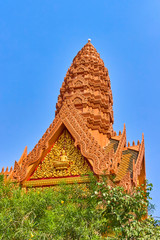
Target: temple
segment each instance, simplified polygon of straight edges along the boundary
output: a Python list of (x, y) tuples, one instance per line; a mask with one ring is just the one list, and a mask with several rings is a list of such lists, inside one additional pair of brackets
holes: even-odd
[(132, 146), (126, 142), (126, 126), (123, 127), (123, 131), (118, 134), (113, 130), (114, 117), (113, 116), (113, 100), (110, 80), (108, 71), (98, 53), (89, 40), (87, 44), (79, 51), (68, 70), (61, 87), (56, 106), (55, 118), (40, 140), (28, 155), (26, 147), (19, 161), (15, 161), (14, 168), (9, 170), (2, 169), (1, 174), (4, 174), (6, 179), (11, 179), (20, 183), (24, 187), (39, 187), (52, 186), (58, 184), (63, 181), (67, 183), (75, 183), (73, 182), (83, 183), (89, 181), (88, 175), (91, 171), (98, 177), (104, 174), (108, 175), (113, 184), (123, 186), (126, 190), (130, 190), (134, 186), (140, 185), (144, 183), (146, 178), (145, 167), (145, 155), (144, 138), (143, 133), (141, 143), (138, 139), (137, 146), (133, 140)]

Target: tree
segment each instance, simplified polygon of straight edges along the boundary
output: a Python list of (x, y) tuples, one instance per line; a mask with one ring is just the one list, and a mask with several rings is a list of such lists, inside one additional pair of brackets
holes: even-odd
[(107, 183), (106, 177), (103, 178), (98, 182), (92, 175), (90, 183), (84, 184), (74, 184), (70, 185), (64, 184), (58, 186), (42, 189), (28, 189), (27, 193), (19, 186), (16, 183), (0, 181), (0, 239), (10, 239), (14, 240), (25, 239), (46, 239), (67, 240), (72, 239), (77, 240), (82, 239), (84, 240), (91, 239), (160, 239), (160, 228), (157, 222), (150, 216), (147, 217), (147, 208), (149, 204), (148, 198), (152, 186), (147, 186), (145, 191), (141, 188), (133, 189), (132, 193), (127, 193), (122, 187), (110, 187)]
[(132, 192), (128, 193), (121, 187), (117, 186), (116, 187), (112, 187), (108, 185), (105, 177), (104, 176), (102, 182), (97, 182), (97, 189), (94, 196), (97, 200), (97, 203), (100, 207), (100, 214), (104, 216), (106, 220), (105, 227), (106, 232), (106, 236), (114, 233), (111, 239), (136, 239), (134, 240), (141, 239), (160, 239), (160, 231), (159, 222), (154, 220), (151, 216), (147, 216), (147, 210), (150, 205), (150, 192), (152, 189), (152, 184), (144, 185), (140, 186), (136, 188), (132, 189)]

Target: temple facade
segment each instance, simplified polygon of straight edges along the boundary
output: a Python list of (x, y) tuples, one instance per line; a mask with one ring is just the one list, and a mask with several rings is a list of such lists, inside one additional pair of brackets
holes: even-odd
[(92, 172), (98, 177), (104, 174), (108, 175), (113, 184), (120, 185), (129, 190), (134, 186), (140, 185), (144, 183), (146, 178), (145, 167), (145, 155), (144, 138), (143, 133), (141, 143), (139, 139), (136, 145), (134, 141), (132, 145), (126, 143), (126, 129), (124, 124), (123, 131), (118, 134), (113, 130), (114, 117), (113, 116), (113, 100), (110, 80), (108, 71), (98, 53), (89, 40), (87, 44), (80, 50), (73, 60), (72, 64), (68, 70), (61, 87), (56, 106), (55, 118), (40, 140), (28, 155), (26, 147), (19, 161), (15, 161), (14, 168), (9, 170), (2, 169), (1, 174), (4, 174), (6, 179), (11, 179), (20, 183), (24, 187), (39, 187), (52, 186), (58, 184), (63, 181), (70, 183), (76, 182), (80, 183), (89, 182), (88, 173)]

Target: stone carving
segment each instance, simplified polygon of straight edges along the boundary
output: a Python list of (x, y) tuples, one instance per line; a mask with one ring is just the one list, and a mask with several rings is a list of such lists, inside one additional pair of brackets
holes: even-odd
[(120, 140), (118, 146), (118, 148), (114, 157), (114, 170), (116, 175), (117, 173), (119, 164), (120, 164), (122, 156), (122, 152), (124, 148), (126, 145), (126, 128), (124, 123), (124, 127), (122, 135), (120, 134), (122, 133), (118, 134), (121, 135), (121, 139)]
[(137, 182), (138, 178), (138, 175), (139, 177), (142, 167), (142, 162), (144, 158), (145, 151), (144, 144), (144, 136), (142, 133), (142, 141), (140, 145), (140, 148), (138, 157), (136, 162), (136, 164), (134, 160), (133, 163), (133, 181), (136, 187), (138, 184), (138, 180)]
[(74, 103), (75, 105), (80, 104), (82, 104), (82, 102), (81, 98), (78, 98), (78, 97), (74, 99)]
[(83, 85), (82, 81), (78, 80), (77, 82), (76, 80), (75, 87), (79, 87)]
[[(87, 127), (93, 130), (97, 130), (103, 134), (108, 134), (109, 139), (111, 137), (113, 132), (112, 125), (114, 121), (113, 116), (113, 111), (112, 106), (113, 104), (112, 93), (110, 85), (110, 81), (107, 68), (105, 68), (103, 61), (100, 57), (96, 50), (89, 41), (81, 50), (74, 59), (72, 64), (67, 73), (61, 88), (59, 97), (58, 98), (58, 102), (56, 106), (56, 113), (57, 115), (66, 100), (67, 99), (71, 99), (81, 90), (81, 95), (87, 99), (86, 103), (82, 103), (82, 112), (83, 116), (87, 118)], [(106, 112), (108, 116), (108, 120), (103, 114), (98, 114)], [(92, 109), (96, 109), (99, 111), (92, 111)], [(87, 103), (88, 108), (85, 107)], [(89, 111), (85, 109), (91, 109)]]

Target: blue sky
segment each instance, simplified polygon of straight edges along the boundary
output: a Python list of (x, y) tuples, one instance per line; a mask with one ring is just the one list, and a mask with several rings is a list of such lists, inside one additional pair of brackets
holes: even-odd
[(160, 216), (160, 129), (160, 112), (159, 108), (160, 98), (160, 0), (120, 0), (89, 1), (36, 0), (16, 1), (6, 0), (0, 2), (0, 108), (1, 112), (0, 119), (0, 167), (12, 166), (15, 160), (19, 159), (26, 145), (29, 152), (39, 140), (54, 118), (55, 107), (60, 88), (67, 70), (76, 54), (90, 38), (100, 55), (109, 71), (114, 103), (114, 130), (118, 131), (123, 129), (123, 124), (126, 123), (127, 135), (127, 140), (131, 142), (142, 138), (142, 132), (144, 132), (146, 153), (146, 167), (147, 179), (155, 185), (152, 193), (153, 201), (157, 207), (153, 215)]

